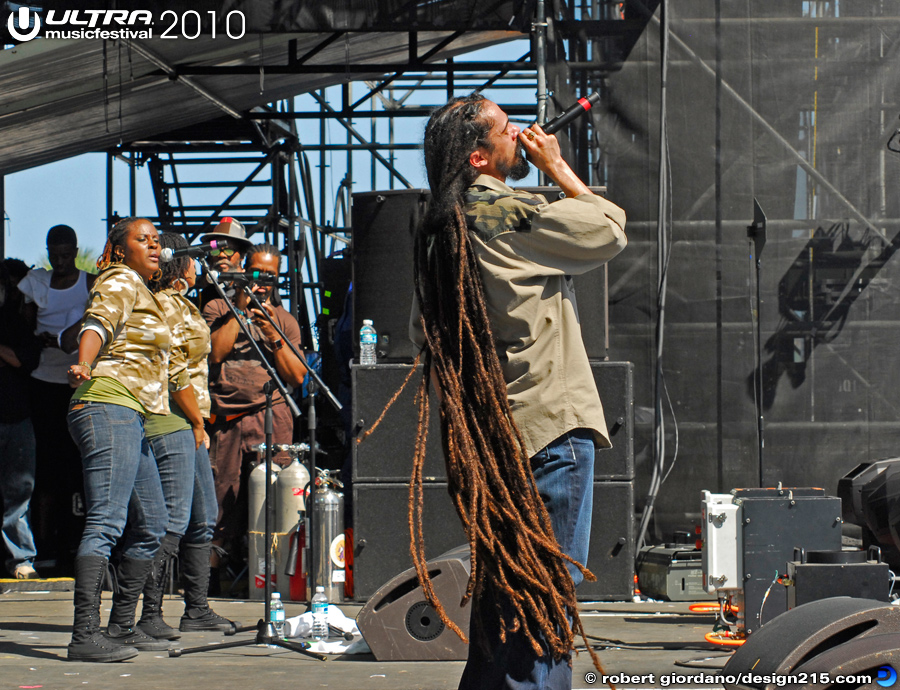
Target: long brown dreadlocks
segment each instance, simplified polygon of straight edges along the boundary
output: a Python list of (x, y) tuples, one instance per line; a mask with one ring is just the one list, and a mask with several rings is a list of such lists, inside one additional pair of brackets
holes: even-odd
[[(425, 165), (433, 197), (416, 237), (414, 278), (425, 341), (423, 349), (424, 375), (417, 394), (419, 417), (409, 511), (412, 556), (425, 596), (447, 626), (466, 639), (439, 602), (427, 572), (423, 528), (423, 470), (429, 414), (429, 388), (433, 380), (439, 392), (442, 441), (448, 477), (448, 488), (467, 535), (471, 554), (471, 573), (462, 604), (492, 586), (511, 604), (508, 612), (498, 605), (501, 641), (509, 633), (521, 631), (538, 657), (544, 654), (543, 642), (554, 659), (564, 658), (573, 648), (575, 634), (585, 635), (578, 613), (574, 584), (565, 564), (574, 563), (590, 581), (595, 577), (559, 549), (545, 507), (537, 491), (522, 437), (513, 419), (507, 396), (507, 388), (494, 342), (475, 254), (466, 226), (464, 195), (479, 173), (467, 161), (477, 147), (491, 148), (487, 137), (493, 123), (482, 115), (483, 97), (478, 93), (453, 100), (433, 113), (425, 129)], [(586, 645), (600, 673), (603, 669), (590, 645)]]

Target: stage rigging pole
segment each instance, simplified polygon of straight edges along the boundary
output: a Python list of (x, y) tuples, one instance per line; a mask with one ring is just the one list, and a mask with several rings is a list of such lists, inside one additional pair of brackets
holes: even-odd
[[(546, 8), (544, 0), (538, 0), (535, 12), (535, 20), (532, 25), (534, 51), (534, 59), (536, 67), (537, 89), (537, 114), (536, 123), (543, 126), (547, 119), (547, 102), (548, 98), (546, 74), (546, 41), (547, 29)], [(538, 171), (538, 185), (543, 187), (547, 183), (543, 172)]]

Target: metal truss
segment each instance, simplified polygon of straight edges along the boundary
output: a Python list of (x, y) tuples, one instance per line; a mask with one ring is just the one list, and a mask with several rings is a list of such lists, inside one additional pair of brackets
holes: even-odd
[[(422, 118), (451, 95), (478, 90), (488, 92), (511, 116), (535, 119), (535, 95), (542, 87), (539, 73), (545, 69), (547, 100), (558, 108), (603, 87), (604, 76), (619, 69), (658, 5), (659, 0), (620, 2), (596, 0), (568, 3), (556, 1), (551, 9), (539, 1), (529, 47), (516, 61), (446, 59), (435, 63), (432, 58), (464, 33), (457, 30), (426, 52), (419, 55), (416, 31), (408, 33), (409, 55), (403, 63), (367, 65), (365, 70), (385, 75), (370, 81), (339, 84), (307, 94), (308, 109), (295, 109), (293, 100), (231, 116), (146, 140), (125, 143), (108, 153), (110, 164), (114, 155), (130, 163), (133, 208), (135, 177), (141, 167), (149, 172), (158, 214), (151, 219), (164, 230), (181, 232), (191, 241), (225, 215), (242, 221), (254, 237), (278, 244), (288, 257), (285, 294), (306, 335), (313, 334), (314, 314), (319, 314), (324, 286), (319, 279), (321, 260), (351, 243), (349, 209), (353, 191), (413, 186), (397, 157), (421, 148), (421, 127), (410, 129), (410, 118)], [(590, 147), (591, 123), (585, 119), (560, 138), (565, 151), (583, 177), (594, 185), (606, 183), (598, 174), (603, 168)], [(308, 64), (311, 58), (345, 34), (337, 31), (327, 35), (312, 49), (300, 56), (293, 40), (286, 64), (264, 64), (266, 74), (346, 72), (347, 65)], [(168, 63), (159, 67), (171, 78), (190, 80), (203, 75), (259, 73), (260, 65), (206, 66)], [(327, 192), (337, 167), (345, 172), (332, 201)], [(358, 153), (369, 159), (368, 184), (361, 179)], [(333, 141), (334, 131), (342, 132), (343, 142)], [(114, 216), (110, 197), (108, 218)], [(369, 132), (361, 131), (366, 120)]]

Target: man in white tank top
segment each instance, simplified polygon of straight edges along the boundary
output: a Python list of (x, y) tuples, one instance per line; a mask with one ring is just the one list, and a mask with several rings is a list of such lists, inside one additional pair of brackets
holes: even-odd
[(73, 390), (68, 386), (67, 369), (77, 362), (77, 351), (65, 352), (77, 345), (75, 339), (95, 276), (78, 269), (74, 263), (78, 252), (76, 232), (68, 225), (56, 225), (47, 234), (47, 248), (51, 270), (34, 268), (18, 285), (25, 298), (25, 314), (42, 346), (39, 366), (32, 372), (32, 417), (37, 445), (37, 465), (35, 489), (32, 504), (33, 527), (40, 557), (57, 561), (62, 576), (66, 574), (78, 545), (83, 524), (81, 463), (79, 453), (69, 435), (66, 424), (67, 406)]

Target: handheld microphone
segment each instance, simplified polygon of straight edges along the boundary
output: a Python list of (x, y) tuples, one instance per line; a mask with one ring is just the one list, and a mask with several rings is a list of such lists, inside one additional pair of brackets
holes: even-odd
[(217, 281), (230, 282), (238, 284), (248, 284), (273, 285), (277, 283), (279, 276), (273, 273), (256, 270), (242, 272), (236, 271), (220, 272), (210, 270), (210, 273)]
[(214, 249), (227, 246), (227, 241), (217, 240), (209, 241), (211, 242), (179, 249), (173, 249), (168, 247), (164, 248), (160, 251), (160, 261), (165, 262), (169, 262), (177, 258), (184, 256), (192, 258), (203, 256)]
[(572, 121), (587, 112), (595, 105), (599, 104), (601, 98), (599, 93), (595, 92), (584, 98), (580, 98), (577, 102), (549, 121), (541, 126), (542, 130), (547, 134), (553, 134)]

